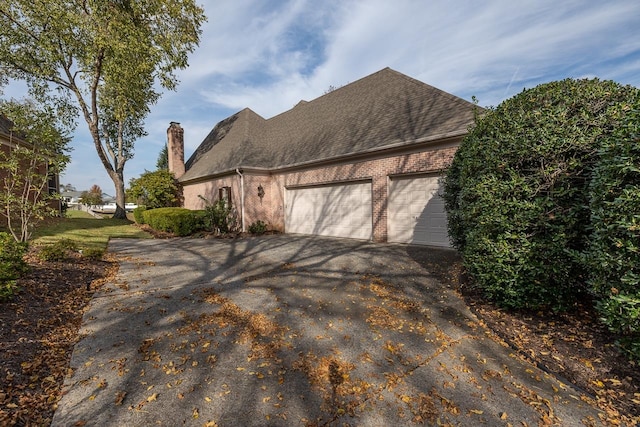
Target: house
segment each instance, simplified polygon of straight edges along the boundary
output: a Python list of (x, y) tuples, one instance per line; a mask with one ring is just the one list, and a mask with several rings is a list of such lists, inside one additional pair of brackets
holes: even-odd
[(213, 201), (223, 198), (235, 207), (244, 229), (257, 220), (268, 223), (271, 228), (285, 232), (449, 247), (446, 214), (440, 192), (439, 179), (474, 120), (478, 106), (388, 68), (380, 71), (309, 101), (301, 101), (290, 110), (266, 120), (247, 108), (219, 122), (185, 163), (183, 129), (173, 121), (168, 129), (169, 169), (174, 172), (183, 189), (184, 207), (191, 209), (203, 209), (203, 198)]
[(81, 199), (82, 191), (62, 191), (60, 195), (62, 199), (67, 205), (68, 209), (75, 210), (79, 209), (81, 203)]
[[(24, 147), (31, 147), (33, 146), (23, 139), (13, 131), (13, 122), (0, 114), (0, 152), (3, 154), (8, 154), (14, 149), (19, 146)], [(47, 176), (47, 188), (45, 191), (49, 194), (54, 194), (58, 192), (59, 188), (59, 178), (57, 173), (54, 173), (49, 170), (49, 165), (43, 163), (39, 168), (39, 173)], [(50, 200), (51, 207), (61, 212), (61, 203), (57, 200)], [(0, 170), (0, 181), (3, 186), (3, 191), (8, 191), (4, 184), (4, 180), (7, 176), (5, 171)], [(6, 226), (5, 218), (0, 216), (0, 226)]]

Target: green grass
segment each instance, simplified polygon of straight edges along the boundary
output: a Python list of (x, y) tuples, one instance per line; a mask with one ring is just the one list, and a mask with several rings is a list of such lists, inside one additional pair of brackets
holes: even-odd
[(83, 211), (67, 211), (67, 218), (56, 218), (38, 227), (33, 234), (31, 242), (35, 245), (42, 245), (52, 243), (62, 239), (69, 239), (77, 243), (79, 249), (84, 249), (106, 250), (107, 245), (110, 238), (152, 238), (152, 236), (133, 225), (133, 221), (107, 218), (103, 219), (98, 219)]

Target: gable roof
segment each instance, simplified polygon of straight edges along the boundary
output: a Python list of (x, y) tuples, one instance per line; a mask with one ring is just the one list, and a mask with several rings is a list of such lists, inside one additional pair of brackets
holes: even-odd
[(399, 147), (466, 134), (474, 119), (476, 105), (388, 68), (375, 73), (308, 102), (301, 101), (293, 108), (267, 120), (247, 108), (223, 120), (215, 126), (186, 163), (186, 172), (179, 181), (188, 181), (242, 168), (276, 169), (376, 151), (394, 147)]

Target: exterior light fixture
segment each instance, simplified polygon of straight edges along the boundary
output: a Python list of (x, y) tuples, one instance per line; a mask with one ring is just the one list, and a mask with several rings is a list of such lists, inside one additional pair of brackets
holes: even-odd
[(258, 195), (261, 201), (262, 201), (263, 197), (264, 197), (265, 193), (263, 186), (260, 184), (258, 187)]

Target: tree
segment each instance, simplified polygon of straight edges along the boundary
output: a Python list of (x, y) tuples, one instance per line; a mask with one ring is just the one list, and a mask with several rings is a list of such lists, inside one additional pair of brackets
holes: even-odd
[(168, 146), (165, 144), (159, 154), (156, 165), (157, 170), (168, 170)]
[(64, 169), (69, 160), (67, 147), (72, 129), (69, 122), (65, 122), (66, 112), (57, 110), (53, 105), (38, 105), (28, 100), (23, 102), (11, 101), (0, 103), (0, 114), (10, 121), (9, 147), (5, 150), (0, 150), (0, 176), (3, 182), (3, 190), (0, 194), (1, 216), (5, 218), (9, 232), (17, 242), (26, 242), (39, 221), (59, 213), (49, 204), (57, 195), (49, 193), (49, 180)]
[(589, 190), (598, 151), (602, 144), (619, 124), (625, 113), (623, 106), (638, 98), (640, 90), (609, 81), (568, 79), (537, 86), (507, 100), (477, 119), (475, 127), (463, 141), (446, 176), (444, 197), (449, 217), (449, 232), (455, 247), (462, 253), (466, 269), (477, 285), (490, 297), (504, 306), (515, 308), (542, 308), (567, 309), (588, 292), (587, 281), (590, 266), (583, 261), (589, 247), (591, 214), (589, 206)]
[(90, 206), (98, 206), (103, 204), (103, 200), (102, 196), (103, 192), (100, 186), (94, 184), (89, 190), (82, 193), (80, 198), (83, 204)]
[(26, 81), (34, 96), (60, 89), (74, 97), (92, 137), (98, 156), (115, 186), (117, 208), (114, 218), (125, 218), (124, 165), (133, 155), (134, 141), (145, 134), (143, 124), (150, 107), (159, 99), (161, 88), (174, 90), (178, 83), (174, 71), (188, 67), (187, 57), (199, 43), (200, 27), (205, 18), (203, 9), (195, 4), (195, 0), (149, 0), (145, 1), (125, 0), (75, 0), (64, 2), (46, 2), (27, 0), (0, 0), (0, 60), (7, 77)]
[(153, 172), (146, 171), (137, 179), (131, 179), (129, 187), (129, 196), (137, 200), (139, 205), (143, 205), (148, 209), (179, 206), (180, 198), (180, 191), (173, 173), (167, 170), (158, 170)]

